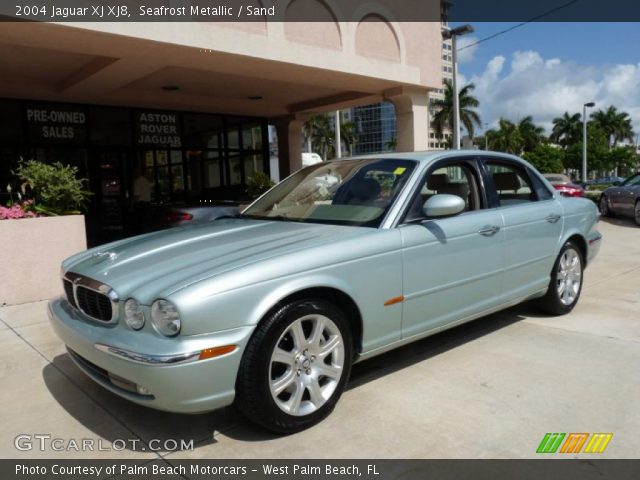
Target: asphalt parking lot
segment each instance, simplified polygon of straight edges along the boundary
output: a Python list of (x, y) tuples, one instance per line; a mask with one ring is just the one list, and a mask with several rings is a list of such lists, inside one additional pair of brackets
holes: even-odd
[[(600, 254), (587, 270), (581, 300), (572, 314), (559, 318), (542, 316), (528, 303), (481, 319), (355, 366), (349, 386), (332, 415), (317, 427), (289, 437), (274, 436), (244, 421), (231, 408), (203, 415), (189, 416), (165, 413), (143, 408), (121, 399), (93, 383), (75, 367), (49, 326), (44, 302), (0, 308), (0, 381), (1, 421), (0, 458), (136, 458), (143, 462), (168, 462), (180, 458), (532, 458), (545, 432), (612, 432), (614, 436), (602, 458), (640, 458), (640, 417), (637, 407), (640, 394), (640, 229), (631, 221), (614, 219), (599, 222), (604, 239)], [(40, 450), (21, 451), (14, 448), (14, 438), (21, 434), (46, 434), (66, 440), (94, 439), (96, 448), (89, 452)], [(152, 438), (159, 447), (168, 439), (194, 441), (194, 450), (178, 452), (141, 450)], [(118, 439), (141, 440), (140, 445), (117, 452), (97, 449), (99, 440), (105, 448)]]

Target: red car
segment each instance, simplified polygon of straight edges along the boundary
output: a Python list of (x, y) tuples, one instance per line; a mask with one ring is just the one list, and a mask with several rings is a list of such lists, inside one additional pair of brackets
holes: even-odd
[(544, 176), (554, 188), (560, 192), (563, 196), (572, 197), (584, 197), (584, 190), (582, 186), (573, 183), (569, 177), (563, 174), (544, 174)]

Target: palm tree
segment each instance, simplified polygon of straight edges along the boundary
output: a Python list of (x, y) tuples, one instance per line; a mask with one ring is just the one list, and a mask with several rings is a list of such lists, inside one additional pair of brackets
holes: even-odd
[(303, 131), (310, 151), (315, 151), (321, 155), (325, 161), (331, 156), (334, 149), (334, 129), (329, 118), (326, 114), (321, 114), (313, 117), (306, 121), (303, 126)]
[(522, 143), (520, 153), (527, 151), (528, 152), (532, 151), (544, 141), (544, 128), (536, 125), (533, 122), (532, 116), (526, 116), (518, 122), (517, 129), (520, 135)]
[[(629, 114), (625, 112), (619, 112), (615, 106), (611, 105), (605, 110), (600, 110), (596, 111), (591, 114), (591, 119), (607, 136), (609, 147), (616, 147), (618, 142), (624, 140), (634, 141), (634, 134)], [(613, 138), (613, 145), (610, 144), (610, 138)]]
[(358, 136), (357, 127), (354, 121), (349, 121), (345, 122), (341, 122), (340, 129), (341, 136), (341, 140), (345, 143), (349, 152), (349, 156), (352, 156), (354, 148), (358, 141)]
[[(444, 99), (435, 99), (431, 105), (436, 111), (432, 123), (434, 129), (438, 137), (441, 137), (445, 128), (452, 129), (454, 112), (453, 107), (454, 89), (450, 80), (445, 80), (444, 85)], [(464, 126), (471, 138), (473, 138), (475, 126), (480, 127), (481, 123), (480, 117), (474, 109), (479, 106), (479, 100), (470, 94), (475, 88), (474, 83), (469, 83), (462, 88), (459, 92), (460, 121)]]
[(522, 137), (517, 125), (503, 118), (500, 118), (498, 130), (490, 130), (486, 132), (488, 144), (490, 150), (499, 151), (507, 153), (517, 154), (521, 152), (523, 141)]
[(562, 117), (558, 117), (553, 120), (553, 128), (550, 140), (566, 148), (567, 146), (581, 141), (581, 130), (582, 126), (581, 115), (578, 113), (571, 115), (567, 112), (565, 112)]

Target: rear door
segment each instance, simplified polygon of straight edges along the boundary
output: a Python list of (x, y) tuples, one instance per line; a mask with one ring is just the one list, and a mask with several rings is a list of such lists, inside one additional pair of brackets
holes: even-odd
[(545, 289), (548, 285), (563, 227), (563, 210), (561, 205), (543, 183), (525, 164), (510, 159), (486, 157), (485, 162), (485, 180), (488, 192), (503, 218), (504, 226), (504, 248), (505, 260), (504, 283), (504, 296), (507, 301), (522, 298)]
[[(429, 168), (423, 177), (399, 228), (403, 244), (403, 289), (404, 297), (402, 327), (402, 336), (406, 338), (439, 328), (486, 310), (498, 304), (502, 286), (503, 248), (502, 215), (495, 209), (489, 208), (476, 158), (446, 159)], [(465, 211), (455, 216), (442, 218), (426, 218), (422, 212), (422, 206), (428, 197), (442, 193), (461, 196), (467, 204)]]

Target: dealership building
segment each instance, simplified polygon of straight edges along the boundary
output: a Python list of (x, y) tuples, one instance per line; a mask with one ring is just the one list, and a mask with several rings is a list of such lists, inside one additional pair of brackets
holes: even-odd
[[(0, 31), (0, 187), (5, 188), (20, 158), (76, 165), (93, 193), (87, 216), (88, 235), (98, 237), (126, 230), (132, 200), (132, 185), (135, 175), (144, 174), (151, 184), (151, 203), (163, 205), (196, 199), (233, 199), (243, 197), (247, 179), (256, 171), (270, 172), (268, 124), (277, 128), (280, 178), (301, 167), (302, 123), (314, 114), (391, 101), (397, 117), (397, 151), (424, 150), (428, 148), (428, 93), (442, 87), (440, 22), (397, 22), (381, 1), (348, 10), (348, 2), (288, 0), (283, 22), (218, 23), (209, 22), (81, 23), (4, 22)], [(285, 21), (300, 6), (316, 9), (313, 16), (326, 21), (307, 23)], [(352, 18), (348, 23), (334, 19)]]

